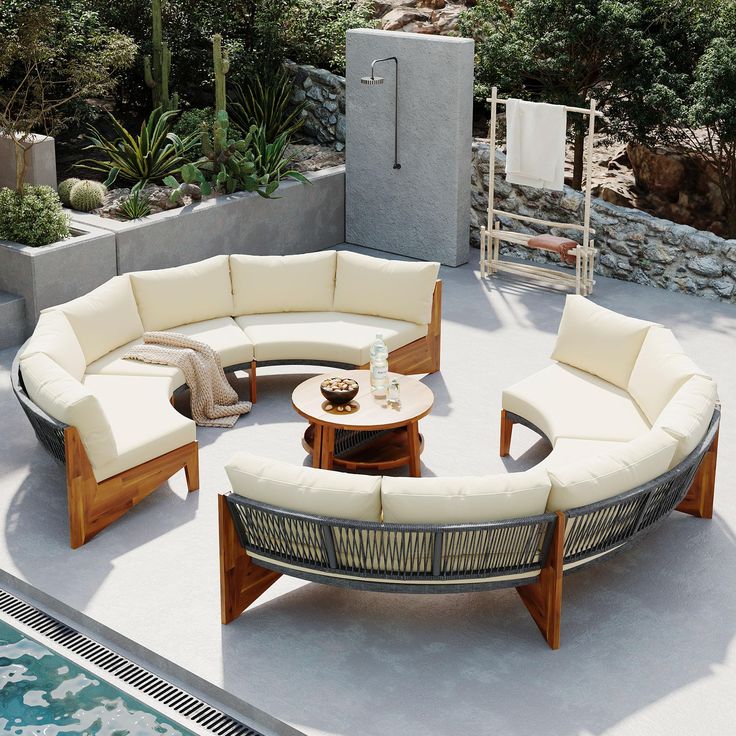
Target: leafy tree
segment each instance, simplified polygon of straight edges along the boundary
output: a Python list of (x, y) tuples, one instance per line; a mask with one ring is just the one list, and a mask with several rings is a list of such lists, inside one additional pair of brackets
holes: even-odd
[[(686, 31), (699, 0), (526, 0), (479, 0), (478, 5), (461, 15), (460, 32), (476, 40), (476, 95), (487, 97), (494, 83), (506, 94), (518, 95), (552, 103), (584, 107), (594, 98), (603, 112), (618, 114), (615, 128), (645, 131), (656, 125), (656, 116), (650, 107), (640, 108), (639, 101), (658, 83), (677, 86), (687, 74), (687, 64), (692, 62), (692, 53), (684, 54), (672, 68), (664, 46), (678, 41), (680, 50), (693, 39)], [(573, 187), (581, 189), (587, 119), (580, 116), (569, 116), (574, 146)]]
[(70, 3), (65, 10), (51, 1), (40, 5), (32, 0), (4, 0), (0, 10), (0, 33), (5, 33), (4, 42), (0, 48), (0, 132), (14, 139), (16, 151), (16, 191), (22, 196), (25, 178), (27, 155), (34, 143), (33, 133), (55, 134), (71, 121), (75, 114), (71, 104), (83, 98), (105, 96), (115, 86), (113, 73), (131, 63), (136, 48), (127, 36), (100, 27), (94, 14), (85, 10), (81, 2)]

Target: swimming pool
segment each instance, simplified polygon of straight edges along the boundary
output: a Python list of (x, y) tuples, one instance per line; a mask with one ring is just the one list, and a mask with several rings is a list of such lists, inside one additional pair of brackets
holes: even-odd
[(0, 732), (21, 736), (146, 736), (153, 734), (163, 734), (167, 736), (196, 736), (192, 732), (96, 675), (0, 620)]

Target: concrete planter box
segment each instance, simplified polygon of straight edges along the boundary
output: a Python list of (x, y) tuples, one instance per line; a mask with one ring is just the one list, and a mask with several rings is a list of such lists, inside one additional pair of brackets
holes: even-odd
[(71, 212), (72, 221), (80, 225), (105, 229), (114, 234), (117, 252), (117, 272), (121, 274), (134, 271), (171, 267), (193, 262), (220, 254), (240, 253), (255, 254), (290, 254), (316, 251), (344, 242), (345, 177), (343, 165), (308, 174), (309, 185), (290, 181), (283, 184), (277, 192), (279, 199), (267, 200), (253, 193), (239, 193), (212, 198), (189, 206), (155, 214), (138, 221), (123, 222), (88, 214)]
[(70, 300), (91, 290), (116, 275), (115, 237), (111, 232), (73, 222), (72, 227), (73, 237), (43, 247), (32, 247), (0, 239), (0, 290), (23, 296), (25, 303), (26, 332), (30, 332), (36, 324), (40, 310)]

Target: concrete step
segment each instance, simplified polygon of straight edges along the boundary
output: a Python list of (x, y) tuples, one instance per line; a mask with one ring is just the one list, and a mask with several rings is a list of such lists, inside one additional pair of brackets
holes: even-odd
[(24, 299), (17, 295), (2, 291), (0, 291), (0, 349), (8, 347), (21, 345), (25, 339), (25, 308)]

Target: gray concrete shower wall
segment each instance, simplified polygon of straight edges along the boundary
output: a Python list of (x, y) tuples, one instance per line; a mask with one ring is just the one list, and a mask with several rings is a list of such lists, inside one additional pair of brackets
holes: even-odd
[[(347, 32), (346, 238), (350, 243), (454, 266), (468, 261), (473, 89), (473, 40), (362, 29)], [(394, 102), (395, 64), (385, 62), (376, 66), (376, 75), (386, 79), (381, 86), (360, 85), (360, 77), (369, 76), (372, 59), (395, 56), (399, 59), (399, 170), (394, 170)]]

